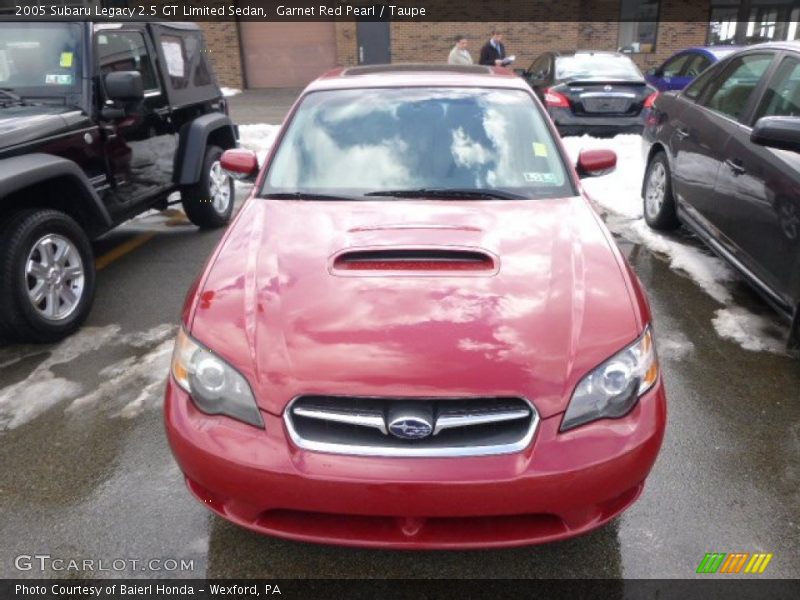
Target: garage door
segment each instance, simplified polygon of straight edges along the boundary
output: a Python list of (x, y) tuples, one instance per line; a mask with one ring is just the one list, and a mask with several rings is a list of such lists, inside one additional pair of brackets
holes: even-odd
[(275, 87), (302, 87), (326, 70), (336, 66), (335, 24), (328, 22), (281, 23), (241, 22), (241, 38), (248, 86), (252, 88)]

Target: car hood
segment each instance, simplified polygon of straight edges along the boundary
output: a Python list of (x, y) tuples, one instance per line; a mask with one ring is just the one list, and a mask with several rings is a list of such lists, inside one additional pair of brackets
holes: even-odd
[(10, 106), (0, 106), (0, 149), (15, 146), (51, 136), (56, 135), (72, 128), (71, 120), (64, 116), (79, 114), (76, 109), (62, 106), (24, 105), (12, 105)]
[[(633, 306), (627, 271), (606, 230), (584, 197), (523, 201), (410, 201), (326, 202), (250, 199), (233, 225), (197, 293), (190, 330), (192, 336), (227, 360), (249, 379), (261, 408), (278, 415), (292, 398), (301, 394), (406, 397), (524, 396), (533, 402), (543, 417), (563, 411), (579, 378), (635, 338), (642, 327)], [(443, 253), (455, 249), (491, 257), (489, 262), (410, 264), (408, 269), (391, 262), (364, 263), (353, 271), (338, 265), (343, 252), (421, 249)]]

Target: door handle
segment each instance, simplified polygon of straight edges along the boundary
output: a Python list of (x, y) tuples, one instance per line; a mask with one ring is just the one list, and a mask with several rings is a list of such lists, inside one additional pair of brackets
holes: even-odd
[(678, 138), (682, 140), (688, 137), (689, 137), (690, 133), (688, 129), (686, 128), (682, 128), (678, 127), (680, 128), (676, 128), (675, 133)]
[(745, 174), (746, 170), (740, 160), (736, 159), (727, 159), (724, 164), (731, 169), (735, 175), (740, 175)]

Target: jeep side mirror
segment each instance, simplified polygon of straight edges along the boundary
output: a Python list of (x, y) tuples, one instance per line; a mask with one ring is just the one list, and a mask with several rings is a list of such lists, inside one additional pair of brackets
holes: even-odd
[(576, 168), (579, 177), (582, 178), (605, 175), (613, 171), (616, 167), (617, 157), (614, 151), (603, 149), (585, 150), (580, 152)]
[(143, 100), (144, 96), (144, 88), (141, 74), (136, 71), (119, 71), (109, 73), (105, 76), (104, 81), (107, 97), (114, 101), (127, 102)]
[(235, 148), (224, 151), (222, 155), (220, 161), (222, 168), (233, 176), (236, 180), (251, 180), (255, 178), (259, 171), (258, 159), (255, 153), (249, 150), (239, 148)]
[(764, 117), (758, 120), (753, 128), (750, 138), (752, 143), (771, 148), (782, 149), (800, 152), (800, 118), (794, 117), (776, 117)]

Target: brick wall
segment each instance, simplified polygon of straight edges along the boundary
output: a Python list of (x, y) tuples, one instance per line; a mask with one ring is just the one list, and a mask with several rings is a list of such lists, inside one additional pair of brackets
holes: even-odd
[(240, 50), (240, 40), (236, 22), (201, 22), (200, 24), (203, 30), (215, 74), (221, 86), (244, 88)]
[(335, 24), (336, 34), (337, 64), (344, 66), (349, 66), (356, 65), (358, 61), (357, 54), (357, 45), (356, 22), (338, 22)]

